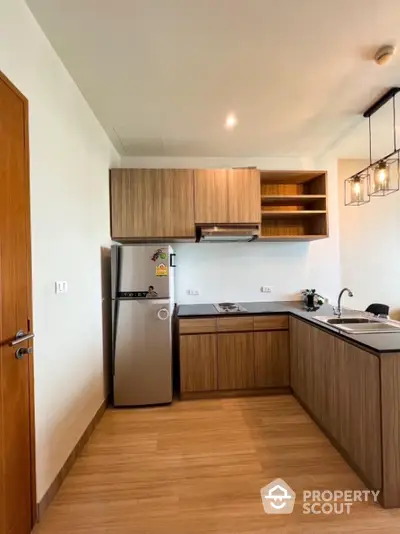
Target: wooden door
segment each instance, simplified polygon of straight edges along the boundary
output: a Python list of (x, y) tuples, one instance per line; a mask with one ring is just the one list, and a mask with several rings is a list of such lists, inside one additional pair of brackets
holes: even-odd
[(261, 217), (261, 195), (260, 174), (258, 170), (252, 169), (234, 169), (228, 171), (228, 222), (233, 223), (260, 223)]
[(9, 343), (14, 340), (18, 331), (28, 332), (31, 327), (30, 215), (28, 153), (27, 100), (0, 74), (0, 280), (0, 486), (0, 534), (29, 534), (35, 518), (34, 472), (33, 369), (32, 355), (25, 354), (21, 359), (16, 359), (16, 349), (28, 349), (28, 341), (12, 348)]
[(111, 174), (111, 231), (113, 239), (166, 238), (195, 238), (194, 211), (194, 191), (193, 170), (147, 169), (112, 169)]
[(289, 385), (289, 336), (287, 331), (280, 331), (266, 332), (254, 332), (254, 363), (255, 387), (283, 387)]
[(180, 380), (182, 393), (190, 392), (213, 391), (217, 389), (217, 334), (199, 334), (197, 335), (188, 335), (180, 336)]
[(254, 338), (253, 333), (226, 333), (218, 335), (218, 390), (225, 390), (250, 389), (255, 388), (254, 375)]
[(194, 170), (195, 197), (195, 223), (229, 223), (228, 204), (228, 170), (212, 169), (210, 170)]

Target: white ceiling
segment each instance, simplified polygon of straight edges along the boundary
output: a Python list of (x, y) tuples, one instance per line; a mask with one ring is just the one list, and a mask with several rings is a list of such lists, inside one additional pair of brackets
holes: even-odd
[[(363, 130), (365, 121), (360, 114), (390, 86), (400, 85), (400, 54), (386, 67), (377, 67), (370, 59), (378, 45), (400, 42), (400, 0), (112, 0), (26, 0), (29, 6), (116, 147), (122, 155), (180, 156), (318, 156), (335, 146), (344, 151), (343, 157), (366, 157), (363, 133), (354, 134), (349, 146), (338, 141), (358, 126)], [(235, 112), (239, 121), (236, 128), (228, 133), (224, 127), (224, 119), (230, 111)]]

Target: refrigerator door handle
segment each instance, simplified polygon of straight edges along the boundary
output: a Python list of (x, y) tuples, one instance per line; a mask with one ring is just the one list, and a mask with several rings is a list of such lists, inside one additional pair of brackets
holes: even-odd
[(171, 253), (170, 256), (170, 266), (171, 268), (175, 268), (176, 266), (174, 259), (176, 258), (176, 253)]
[(163, 321), (167, 320), (170, 316), (168, 309), (164, 308), (163, 308), (159, 310), (157, 314), (158, 318), (159, 319)]

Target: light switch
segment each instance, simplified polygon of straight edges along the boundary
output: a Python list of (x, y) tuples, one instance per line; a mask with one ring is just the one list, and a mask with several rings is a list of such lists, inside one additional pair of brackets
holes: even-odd
[(68, 285), (67, 281), (56, 281), (55, 284), (55, 290), (56, 294), (67, 293), (68, 289)]

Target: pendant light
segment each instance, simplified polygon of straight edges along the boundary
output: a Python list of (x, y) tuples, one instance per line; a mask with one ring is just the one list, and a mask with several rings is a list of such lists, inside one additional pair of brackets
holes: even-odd
[(372, 152), (371, 129), (371, 116), (392, 98), (393, 133), (393, 152), (375, 163), (373, 169), (373, 179), (371, 182), (370, 196), (385, 196), (399, 190), (399, 161), (400, 155), (397, 148), (396, 129), (396, 95), (400, 88), (393, 88), (380, 100), (384, 99), (383, 103), (378, 107), (379, 101), (363, 115), (368, 117), (369, 121), (370, 162), (372, 166)]
[(369, 174), (364, 171), (345, 180), (345, 206), (359, 206), (367, 203), (370, 201), (369, 192)]
[[(363, 116), (369, 119), (369, 155), (370, 165), (358, 173), (345, 180), (345, 206), (359, 206), (368, 202), (372, 196), (385, 196), (399, 190), (400, 174), (400, 151), (397, 147), (396, 132), (396, 105), (395, 98), (400, 88), (393, 87), (365, 112)], [(372, 146), (371, 123), (371, 116), (374, 114), (392, 99), (393, 126), (393, 151), (383, 158), (375, 162), (372, 161)]]

